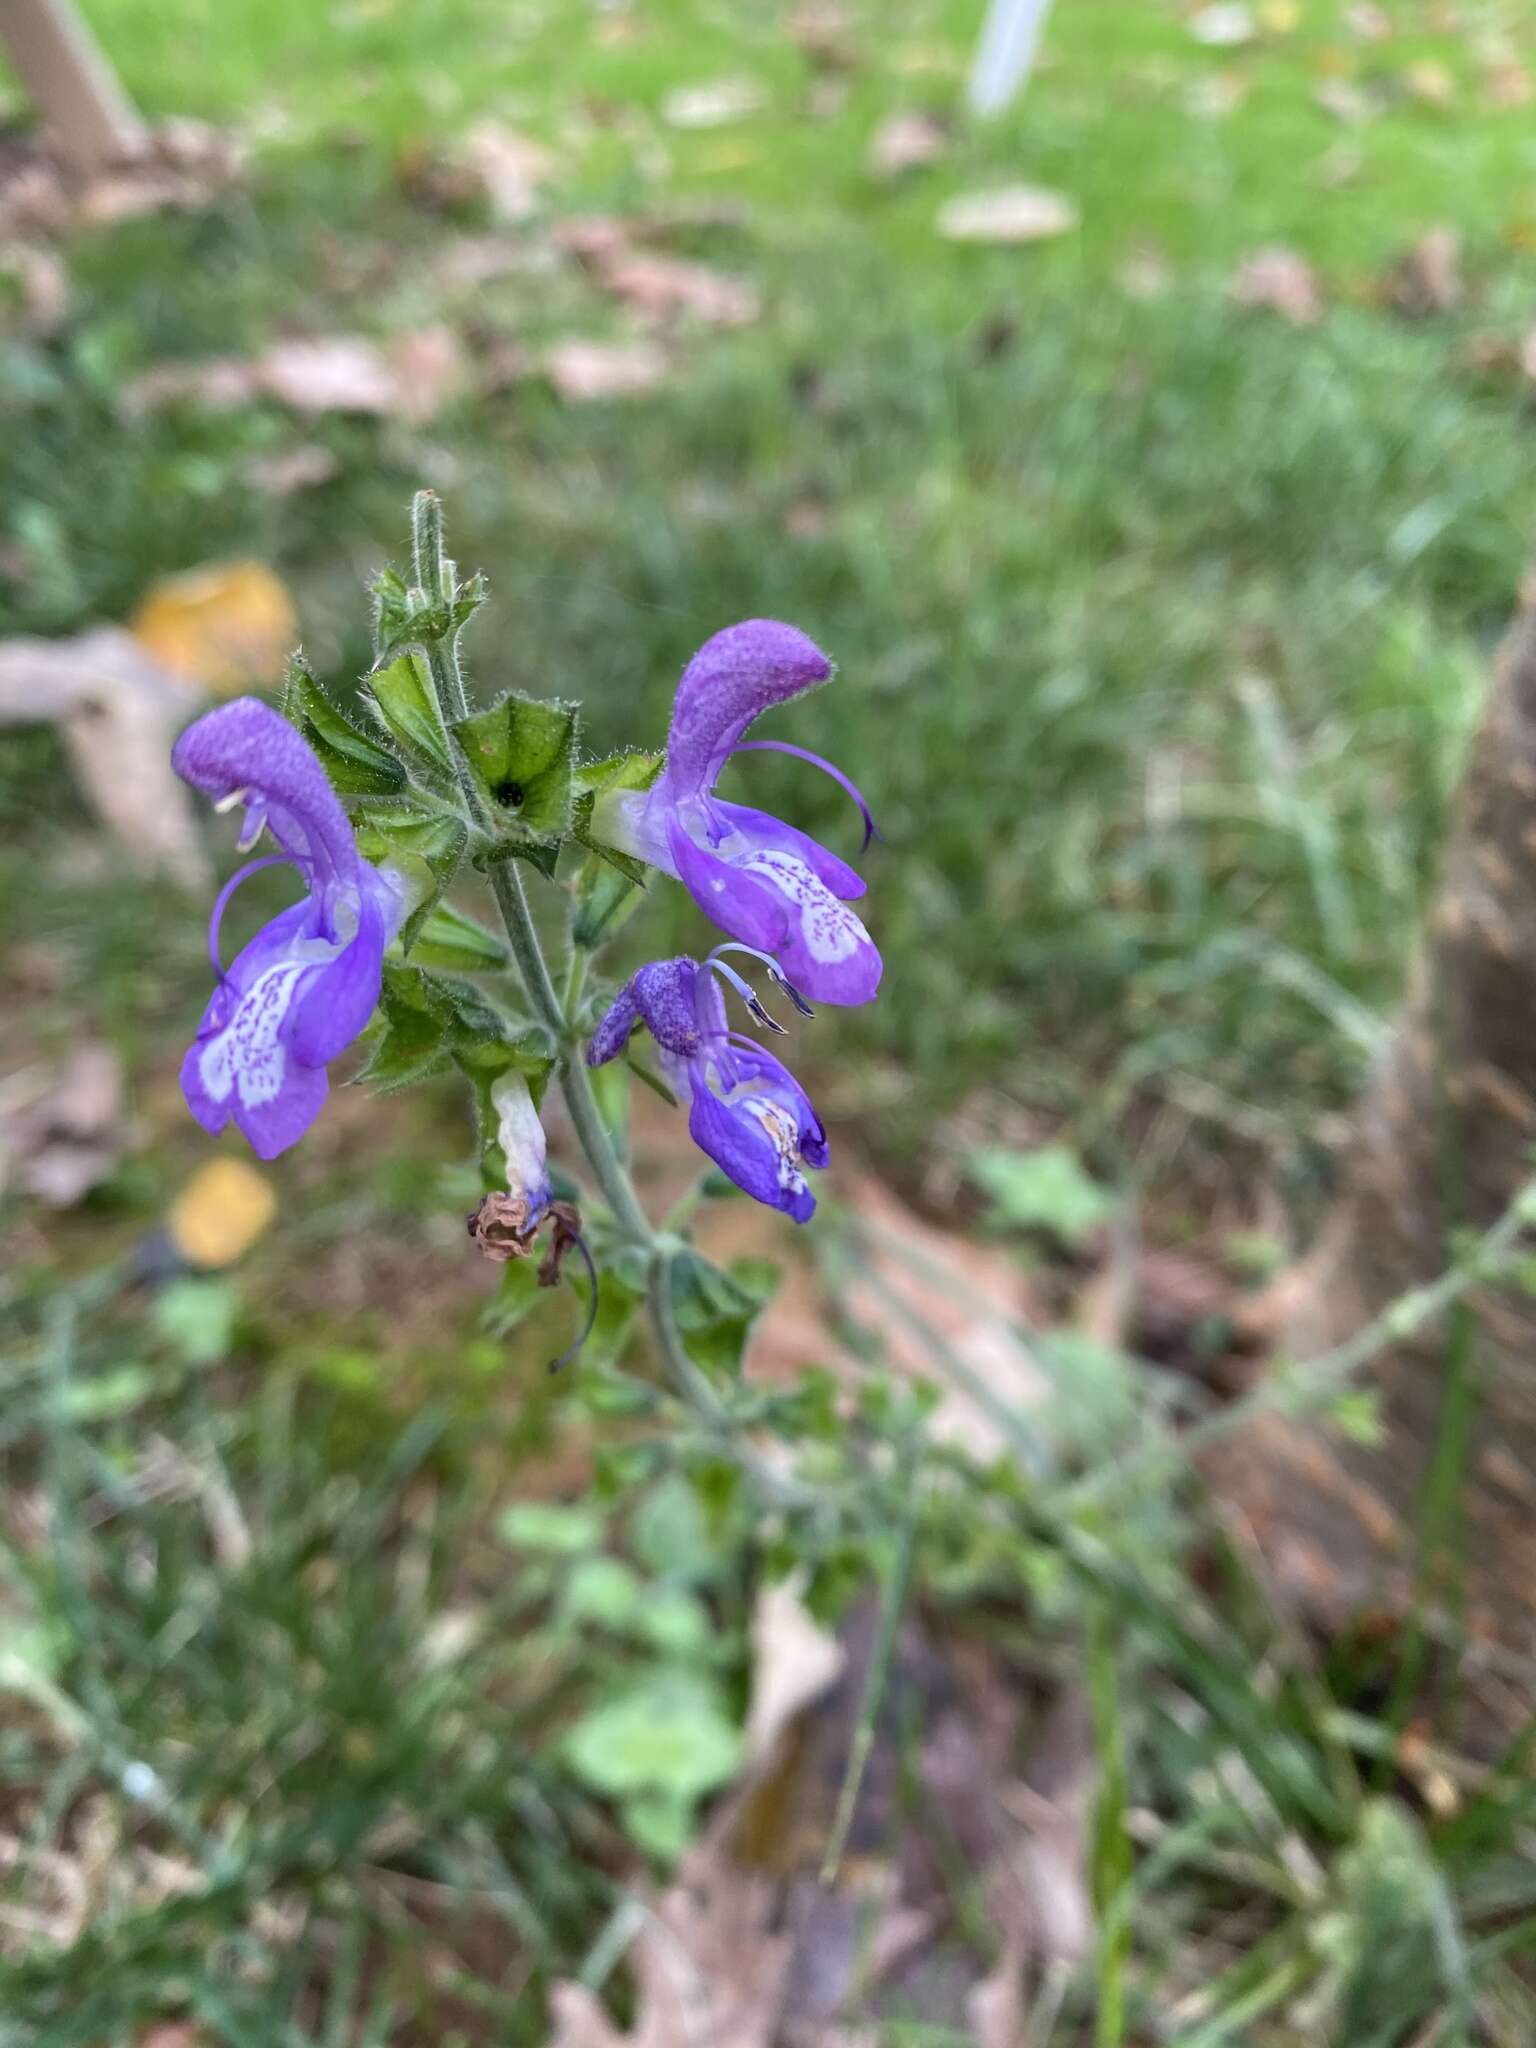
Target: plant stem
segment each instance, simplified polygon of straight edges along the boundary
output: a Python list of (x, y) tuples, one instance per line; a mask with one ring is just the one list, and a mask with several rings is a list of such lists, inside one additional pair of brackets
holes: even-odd
[[(527, 898), (516, 856), (491, 863), (487, 873), (529, 1004), (558, 1047), (558, 1079), (574, 1130), (595, 1182), (624, 1234), (647, 1254), (649, 1307), (658, 1347), (676, 1392), (710, 1433), (722, 1440), (764, 1493), (781, 1505), (807, 1505), (814, 1496), (774, 1472), (741, 1440), (736, 1423), (709, 1380), (688, 1355), (672, 1307), (672, 1242), (652, 1227), (600, 1111), (575, 1032), (575, 1019), (585, 981), (586, 958), (574, 947), (564, 972), (564, 1001), (557, 991)], [(444, 552), (441, 503), (434, 492), (419, 491), (411, 504), (414, 581), (434, 606), (450, 605), (455, 595), (456, 571)], [(438, 710), (448, 725), (467, 716), (467, 695), (453, 632), (435, 634), (424, 645)], [(449, 736), (470, 816), (483, 823), (484, 809), (451, 730)]]
[(899, 1626), (906, 1600), (911, 1571), (917, 1519), (917, 1452), (914, 1444), (903, 1457), (906, 1506), (882, 1590), (876, 1637), (865, 1679), (857, 1725), (854, 1732), (818, 1880), (823, 1888), (834, 1884), (845, 1853), (870, 1760), (874, 1750), (879, 1717), (889, 1685)]
[[(453, 571), (444, 551), (441, 501), (433, 491), (424, 490), (416, 492), (411, 507), (413, 564), (417, 584), (434, 605), (447, 604), (453, 596)], [(449, 721), (464, 719), (468, 710), (467, 695), (456, 647), (455, 634), (428, 642), (426, 650), (435, 690)]]

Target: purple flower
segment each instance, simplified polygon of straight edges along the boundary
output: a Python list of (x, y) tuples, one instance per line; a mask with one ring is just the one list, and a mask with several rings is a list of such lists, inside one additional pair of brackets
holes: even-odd
[(621, 1054), (634, 1028), (643, 1022), (657, 1043), (660, 1065), (675, 1093), (690, 1105), (689, 1128), (694, 1142), (746, 1193), (804, 1223), (816, 1206), (801, 1167), (825, 1168), (829, 1156), (824, 1129), (804, 1090), (782, 1064), (753, 1041), (729, 1030), (716, 971), (745, 988), (717, 956), (702, 963), (685, 956), (643, 966), (621, 991), (595, 1031), (586, 1055), (589, 1066), (602, 1065)]
[(874, 824), (858, 789), (828, 761), (782, 742), (743, 740), (759, 713), (824, 681), (832, 671), (826, 656), (798, 629), (772, 620), (749, 620), (716, 634), (691, 659), (678, 686), (663, 772), (648, 792), (615, 794), (602, 800), (595, 826), (609, 842), (680, 880), (708, 916), (731, 936), (778, 959), (788, 975), (809, 997), (835, 1004), (861, 1004), (875, 996), (881, 973), (881, 957), (859, 918), (846, 905), (864, 895), (866, 884), (854, 869), (805, 834), (764, 812), (720, 800), (712, 793), (722, 769), (735, 752), (768, 749), (790, 752), (824, 769), (849, 791), (865, 815), (867, 844)]
[[(179, 737), (171, 756), (176, 773), (224, 809), (244, 804), (240, 849), (249, 850), (268, 826), (282, 853), (249, 863), (225, 884), (214, 905), (208, 941), (218, 983), (181, 1069), (182, 1089), (194, 1117), (212, 1134), (233, 1118), (260, 1158), (272, 1158), (297, 1142), (317, 1116), (328, 1092), (326, 1068), (363, 1030), (379, 998), (382, 956), (405, 914), (404, 889), (396, 876), (375, 868), (359, 855), (346, 816), (314, 752), (290, 724), (262, 701), (247, 696), (200, 717)], [(217, 934), (225, 906), (238, 885), (260, 868), (286, 861), (300, 869), (306, 897), (268, 923), (224, 970), (220, 962)]]

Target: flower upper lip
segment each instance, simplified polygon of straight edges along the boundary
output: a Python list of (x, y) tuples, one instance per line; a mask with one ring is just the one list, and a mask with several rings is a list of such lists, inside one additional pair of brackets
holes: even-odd
[(826, 680), (833, 671), (828, 658), (798, 628), (757, 618), (726, 629), (707, 642), (687, 665), (678, 687), (663, 772), (646, 792), (617, 792), (603, 799), (593, 822), (609, 843), (651, 863), (682, 882), (708, 916), (735, 939), (773, 955), (805, 996), (837, 1004), (860, 1004), (873, 998), (881, 977), (880, 954), (858, 916), (846, 906), (866, 893), (864, 881), (852, 867), (806, 834), (770, 814), (719, 799), (713, 786), (734, 751), (782, 747), (831, 773), (854, 797), (866, 821), (866, 846), (875, 826), (862, 794), (834, 765), (787, 743), (744, 740), (745, 733), (758, 714)]

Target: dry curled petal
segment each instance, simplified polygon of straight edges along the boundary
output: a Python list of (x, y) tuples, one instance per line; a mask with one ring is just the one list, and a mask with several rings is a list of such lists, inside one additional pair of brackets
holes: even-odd
[(466, 1218), (467, 1232), (484, 1256), (499, 1263), (529, 1256), (542, 1212), (531, 1214), (531, 1205), (526, 1195), (514, 1195), (504, 1190), (489, 1193), (483, 1197), (477, 1209)]

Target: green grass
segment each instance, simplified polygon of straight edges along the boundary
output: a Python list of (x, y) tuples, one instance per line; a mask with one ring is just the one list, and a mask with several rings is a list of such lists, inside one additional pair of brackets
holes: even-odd
[[(680, 663), (719, 624), (758, 612), (803, 623), (841, 663), (795, 729), (864, 784), (886, 837), (870, 858), (872, 922), (890, 963), (878, 1006), (817, 1025), (826, 1100), (914, 1181), (949, 1108), (1038, 1112), (1127, 1170), (1168, 1181), (1167, 1234), (1200, 1229), (1212, 1172), (1240, 1210), (1259, 1176), (1315, 1201), (1327, 1115), (1349, 1096), (1403, 970), (1463, 744), (1536, 521), (1529, 397), (1463, 364), (1469, 335), (1521, 331), (1536, 281), (1536, 148), (1529, 111), (1486, 105), (1480, 37), (1531, 35), (1529, 5), (1436, 31), (1403, 5), (1391, 40), (1364, 43), (1331, 5), (1236, 53), (1201, 49), (1173, 6), (1113, 0), (1055, 10), (1037, 83), (995, 126), (958, 119), (959, 84), (980, 8), (936, 1), (851, 10), (838, 109), (813, 112), (818, 70), (772, 9), (659, 1), (629, 15), (499, 1), (99, 0), (87, 9), (144, 109), (227, 121), (254, 138), (250, 180), (200, 213), (134, 223), (72, 243), (73, 310), (47, 343), (0, 340), (0, 626), (50, 634), (130, 612), (153, 577), (225, 554), (264, 555), (292, 582), (317, 664), (344, 682), (368, 660), (362, 579), (397, 546), (408, 491), (438, 481), (458, 556), (492, 576), (472, 650), (482, 692), (513, 683), (584, 698), (593, 747), (656, 743)], [(0, 1915), (0, 2044), (130, 2044), (153, 2017), (192, 2015), (218, 2043), (541, 2039), (544, 1981), (590, 1960), (626, 1856), (613, 1814), (568, 1767), (558, 1732), (660, 1654), (569, 1616), (554, 1567), (511, 1567), (495, 1521), (509, 1485), (538, 1484), (568, 1419), (529, 1346), (509, 1374), (462, 1297), (456, 1100), (339, 1109), (324, 1141), (279, 1171), (280, 1225), (194, 1336), (107, 1260), (134, 1260), (202, 1145), (175, 1100), (174, 1067), (207, 978), (196, 914), (123, 878), (90, 835), (49, 741), (8, 736), (0, 766), (0, 941), (56, 958), (19, 1008), (27, 1058), (91, 1027), (123, 1051), (145, 1142), (83, 1214), (44, 1226), (5, 1211), (7, 1349), (3, 1833), (23, 1845), (0, 1905), (56, 1915), (45, 1940)], [(1133, 1904), (1099, 1954), (1113, 2037), (1239, 2048), (1529, 2040), (1533, 2013), (1516, 1969), (1533, 1927), (1519, 1760), (1441, 1814), (1391, 1765), (1392, 1673), (1315, 1667), (1231, 1564), (1208, 1611), (1131, 1533), (1095, 1555), (1100, 1715), (1127, 1768), (1099, 1847), (1106, 1897), (1134, 1844)], [(483, 222), (425, 212), (400, 191), (398, 159), (489, 115), (551, 146), (550, 216), (731, 202), (741, 221), (687, 230), (681, 246), (760, 285), (764, 317), (738, 334), (683, 336), (675, 382), (640, 404), (567, 409), (535, 381), (414, 428), (329, 419), (301, 429), (270, 407), (125, 419), (121, 387), (164, 359), (253, 350), (276, 333), (397, 332), (439, 317), (523, 341), (623, 330), (615, 308), (570, 264), (446, 295), (442, 246)], [(1047, 1632), (1071, 1621), (1083, 1534), (1024, 1539), (1008, 1492), (948, 1503), (913, 1583), (956, 1609), (1043, 1598)], [(1022, 177), (1074, 195), (1081, 231), (1031, 250), (959, 247), (933, 230), (946, 196)], [(1468, 303), (1416, 323), (1390, 310), (1380, 279), (1407, 243), (1437, 222), (1461, 232)], [(1308, 330), (1230, 304), (1235, 263), (1278, 240), (1317, 264), (1329, 311)], [(865, 167), (878, 120), (911, 106), (958, 118), (943, 162), (893, 186)], [(724, 1650), (704, 1676), (739, 1708), (742, 1601), (757, 1555), (740, 1528), (705, 1597)], [(765, 89), (762, 112), (718, 131), (675, 130), (659, 114), (672, 88), (747, 72)], [(243, 481), (246, 461), (304, 437), (336, 452), (337, 480), (276, 507)], [(739, 779), (842, 846), (851, 818), (816, 777), (762, 756)], [(116, 1887), (72, 1933), (48, 1874), (88, 1867), (96, 1840), (118, 1843)], [(614, 1453), (608, 1548), (693, 1598), (635, 1550), (629, 1516), (648, 1486)], [(1381, 107), (1345, 128), (1313, 96), (1341, 68)], [(691, 912), (660, 905), (631, 929), (636, 950), (695, 937)], [(1219, 72), (1250, 88), (1225, 119), (1191, 112), (1190, 93)], [(1132, 297), (1124, 266), (1152, 246), (1168, 267), (1164, 294)], [(455, 1612), (480, 1618), (469, 1649), (434, 1662), (434, 1629)], [(1416, 59), (1450, 69), (1448, 109), (1406, 89)], [(1071, 1993), (1055, 2040), (1094, 2038), (1086, 1994)], [(246, 1537), (237, 1563), (216, 1518), (226, 1492)]]

